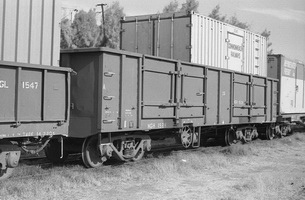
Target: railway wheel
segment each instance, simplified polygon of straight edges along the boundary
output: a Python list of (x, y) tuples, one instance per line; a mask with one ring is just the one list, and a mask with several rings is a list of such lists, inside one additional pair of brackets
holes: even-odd
[(18, 166), (21, 153), (20, 149), (9, 141), (3, 140), (1, 141), (0, 139), (0, 180), (3, 180), (9, 178), (12, 174), (14, 170), (14, 168)]
[(272, 140), (275, 136), (275, 129), (270, 125), (271, 126), (267, 126), (266, 129), (266, 139), (268, 140)]
[(102, 155), (101, 157), (100, 151), (98, 147), (98, 137), (96, 136), (92, 136), (87, 138), (86, 138), (82, 146), (82, 159), (85, 166), (89, 168), (94, 168), (98, 167), (102, 165), (104, 161), (102, 159)]
[(234, 130), (230, 128), (231, 129), (226, 129), (224, 135), (224, 145), (226, 146), (230, 146), (236, 143), (237, 142), (236, 137), (235, 131)]
[(140, 148), (136, 155), (132, 158), (132, 161), (138, 161), (142, 159), (144, 155), (145, 151), (141, 148), (141, 150)]
[(54, 163), (62, 163), (66, 160), (68, 156), (68, 152), (64, 151), (62, 156), (61, 149), (61, 143), (56, 139), (52, 139), (48, 144), (44, 150), (45, 150), (45, 152), (47, 159)]
[(181, 142), (184, 148), (189, 148), (192, 143), (192, 130), (190, 126), (184, 126), (181, 131)]
[(14, 168), (8, 168), (4, 169), (0, 169), (0, 181), (3, 180), (7, 179), (8, 178), (13, 174)]

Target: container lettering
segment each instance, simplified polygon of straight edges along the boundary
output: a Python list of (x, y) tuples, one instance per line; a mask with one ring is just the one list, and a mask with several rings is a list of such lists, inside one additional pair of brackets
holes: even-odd
[(6, 81), (2, 80), (0, 80), (0, 88), (3, 88), (8, 89), (9, 88)]

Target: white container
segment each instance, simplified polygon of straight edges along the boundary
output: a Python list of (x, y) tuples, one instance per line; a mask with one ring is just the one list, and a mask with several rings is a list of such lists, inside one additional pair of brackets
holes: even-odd
[(122, 31), (121, 36), (121, 49), (124, 50), (136, 52), (168, 58), (175, 59), (211, 66), (233, 70), (250, 74), (255, 74), (263, 76), (267, 76), (267, 57), (266, 38), (260, 35), (198, 14), (192, 12), (188, 13), (157, 14), (151, 15), (126, 17), (122, 19), (121, 24)]
[(282, 55), (278, 54), (279, 55), (268, 55), (268, 77), (280, 79), (280, 91), (279, 95), (280, 101), (280, 107), (279, 111), (281, 115), (290, 114), (296, 114), (305, 113), (305, 67), (304, 63), (288, 58)]
[(60, 28), (61, 4), (59, 0), (0, 0), (0, 61), (6, 61), (44, 65), (59, 66), (60, 42)]

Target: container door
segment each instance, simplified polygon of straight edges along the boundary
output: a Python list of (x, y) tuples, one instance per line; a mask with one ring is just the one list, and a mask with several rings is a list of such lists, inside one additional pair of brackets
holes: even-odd
[(204, 116), (204, 109), (205, 87), (205, 68), (201, 66), (189, 65), (183, 64), (182, 66), (181, 77), (181, 87), (180, 108), (180, 112), (179, 116), (183, 118), (183, 117), (187, 118), (192, 117), (192, 118), (196, 117), (203, 118)]
[(243, 75), (235, 74), (234, 79), (234, 84), (233, 82), (234, 88), (234, 104), (233, 117), (249, 117), (249, 107), (250, 109), (249, 100), (250, 89), (249, 86), (249, 76)]
[(285, 58), (283, 58), (282, 66), (281, 89), (281, 112), (286, 113), (293, 113), (295, 112), (296, 92), (296, 63), (289, 60)]
[(231, 84), (230, 86), (231, 80), (231, 73), (221, 72), (220, 79), (220, 110), (219, 123), (224, 124), (230, 123), (230, 119), (231, 113), (230, 109), (231, 105)]
[(104, 54), (103, 57), (103, 83), (102, 89), (103, 87), (102, 104), (102, 130), (116, 130), (118, 129), (119, 121), (118, 123), (119, 115), (119, 101), (121, 97), (120, 94), (120, 58), (119, 56), (108, 54)]
[(219, 72), (215, 70), (212, 70), (208, 69), (207, 72), (207, 78), (208, 76), (207, 83), (207, 90), (206, 95), (207, 93), (206, 99), (207, 97), (206, 119), (206, 123), (209, 124), (217, 124), (218, 122), (218, 109), (219, 101), (218, 97), (219, 79), (218, 74)]
[(267, 102), (266, 90), (265, 78), (260, 78), (254, 77), (256, 78), (253, 78), (251, 98), (253, 100), (249, 103), (252, 107), (252, 117), (256, 117), (257, 120), (259, 120), (259, 118), (263, 121), (265, 120), (265, 116), (266, 114), (265, 109), (267, 105), (265, 105), (265, 102)]
[(145, 57), (144, 61), (142, 79), (143, 84), (142, 89), (142, 103), (143, 107), (142, 112), (142, 117), (145, 119), (157, 119), (172, 118), (176, 118), (177, 114), (177, 108), (176, 110), (177, 103), (176, 94), (177, 90), (176, 85), (176, 76), (177, 78), (176, 69), (176, 62), (165, 62), (164, 60), (160, 60), (152, 58)]
[(176, 59), (189, 62), (191, 61), (191, 46), (190, 42), (191, 32), (190, 20), (189, 16), (184, 18), (162, 19), (154, 21), (154, 55), (163, 57), (168, 58)]
[(304, 112), (304, 88), (303, 90), (304, 84), (304, 65), (297, 64), (296, 73), (296, 89), (295, 87), (296, 93), (296, 112)]
[(144, 54), (153, 55), (153, 36), (152, 32), (153, 28), (153, 24), (151, 20), (139, 21), (139, 22), (135, 20), (134, 22), (128, 22), (122, 23), (122, 28), (123, 32), (121, 34), (121, 49), (123, 50), (142, 53)]
[(236, 71), (243, 72), (243, 67), (244, 47), (243, 49), (244, 40), (243, 36), (239, 35), (234, 33), (228, 32), (227, 39), (226, 38), (227, 44), (227, 55), (226, 60), (227, 58), (227, 63), (228, 69), (230, 69)]

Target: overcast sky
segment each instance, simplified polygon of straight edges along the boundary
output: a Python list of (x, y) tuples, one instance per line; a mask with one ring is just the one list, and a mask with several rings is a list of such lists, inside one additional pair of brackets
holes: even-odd
[[(305, 0), (199, 0), (199, 13), (207, 16), (218, 3), (220, 6), (220, 13), (229, 17), (236, 14), (237, 17), (240, 21), (249, 23), (253, 32), (261, 33), (266, 27), (271, 33), (271, 40), (274, 53), (279, 54), (283, 54), (287, 57), (305, 62)], [(171, 0), (117, 0), (124, 9), (125, 15), (130, 16), (148, 14), (154, 14), (163, 10), (164, 6), (168, 5)], [(105, 3), (109, 5), (115, 0), (62, 0), (63, 7), (82, 9), (94, 8), (97, 3)], [(186, 0), (177, 0), (181, 4)]]

